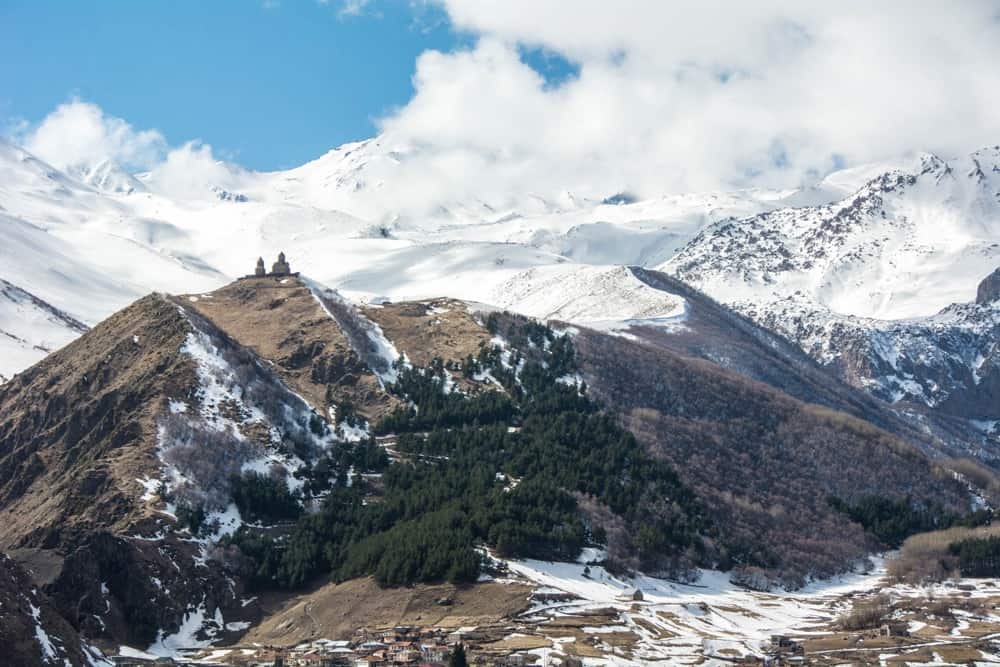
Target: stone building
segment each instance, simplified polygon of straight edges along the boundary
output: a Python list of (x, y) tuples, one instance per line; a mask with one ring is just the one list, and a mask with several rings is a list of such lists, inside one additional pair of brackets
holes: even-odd
[(248, 278), (275, 277), (283, 277), (296, 276), (300, 275), (291, 271), (290, 265), (282, 251), (278, 256), (277, 261), (273, 263), (270, 273), (266, 271), (264, 261), (262, 257), (258, 258), (253, 274), (243, 277)]
[(278, 276), (287, 276), (291, 274), (290, 266), (286, 260), (284, 252), (280, 252), (277, 260), (272, 266), (271, 275)]

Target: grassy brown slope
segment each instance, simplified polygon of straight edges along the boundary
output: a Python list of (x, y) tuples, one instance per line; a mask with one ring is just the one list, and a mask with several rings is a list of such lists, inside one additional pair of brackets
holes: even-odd
[(460, 588), (450, 584), (420, 585), (405, 588), (383, 589), (369, 577), (336, 584), (330, 583), (308, 594), (275, 601), (273, 610), (264, 620), (240, 640), (241, 644), (253, 643), (287, 645), (318, 638), (348, 639), (357, 628), (389, 628), (399, 625), (453, 628), (468, 626), (487, 626), (506, 620), (527, 609), (531, 588), (518, 584), (482, 583)]
[(365, 307), (364, 314), (378, 324), (389, 339), (417, 366), (427, 367), (436, 356), (445, 360), (461, 360), (470, 355), (476, 357), (481, 346), (489, 342), (491, 335), (473, 316), (464, 302), (451, 299), (436, 299), (422, 302), (405, 302)]
[(747, 548), (788, 583), (800, 584), (804, 575), (832, 575), (873, 546), (859, 528), (829, 508), (827, 497), (832, 495), (851, 501), (869, 494), (887, 494), (933, 500), (955, 510), (968, 509), (963, 488), (914, 447), (868, 423), (844, 414), (801, 402), (758, 382), (754, 382), (707, 362), (678, 356), (656, 347), (584, 330), (575, 338), (586, 380), (598, 397), (622, 412), (626, 424), (654, 455), (670, 462), (711, 509), (730, 542)]
[(380, 387), (376, 377), (355, 352), (339, 326), (323, 309), (307, 287), (296, 278), (279, 279), (267, 277), (241, 279), (209, 294), (180, 297), (185, 306), (194, 309), (258, 356), (272, 362), (283, 381), (304, 397), (324, 415), (331, 404), (350, 402), (357, 412), (372, 420), (394, 407), (394, 402)]
[(145, 490), (136, 480), (159, 475), (161, 464), (157, 455), (157, 419), (165, 412), (168, 398), (195, 399), (199, 387), (194, 361), (180, 350), (192, 328), (187, 316), (168, 297), (153, 294), (110, 316), (88, 333), (0, 387), (0, 546), (30, 565), (45, 563), (45, 568), (35, 568), (35, 585), (42, 589), (66, 620), (87, 636), (103, 641), (145, 646), (154, 640), (159, 629), (175, 632), (188, 609), (201, 603), (237, 610), (240, 589), (227, 580), (217, 565), (200, 566), (200, 546), (170, 529), (174, 522), (141, 498)]
[(909, 404), (902, 410), (887, 404), (844, 380), (832, 369), (822, 367), (797, 345), (750, 320), (679, 280), (657, 271), (632, 267), (633, 274), (651, 287), (682, 296), (687, 304), (683, 325), (676, 327), (650, 326), (632, 326), (630, 332), (647, 342), (683, 356), (702, 358), (747, 377), (770, 385), (800, 400), (825, 406), (868, 421), (932, 453), (937, 452), (952, 456), (968, 449), (968, 443), (980, 441), (982, 435), (963, 420)]
[(138, 500), (142, 490), (135, 479), (157, 471), (155, 419), (167, 396), (187, 396), (195, 384), (193, 363), (178, 352), (190, 327), (175, 305), (160, 295), (151, 295), (115, 314), (88, 333), (0, 387), (0, 547), (27, 546), (53, 547), (92, 530), (119, 530), (144, 514)]

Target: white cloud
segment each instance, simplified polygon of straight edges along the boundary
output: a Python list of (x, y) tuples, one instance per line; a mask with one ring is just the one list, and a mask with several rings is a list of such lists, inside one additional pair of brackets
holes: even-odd
[(128, 169), (146, 169), (159, 162), (167, 148), (165, 138), (156, 130), (137, 130), (124, 120), (106, 115), (96, 104), (75, 100), (60, 105), (36, 126), (21, 126), (17, 139), (28, 151), (61, 169), (95, 164), (101, 160), (112, 159)]
[[(444, 181), (457, 192), (470, 191), (492, 200), (514, 191), (551, 195), (565, 190), (596, 197), (626, 188), (645, 194), (746, 185), (791, 186), (828, 171), (837, 163), (854, 164), (896, 157), (916, 149), (956, 154), (1000, 141), (1000, 21), (1000, 2), (917, 3), (892, 0), (876, 3), (763, 2), (746, 3), (577, 0), (571, 5), (555, 0), (438, 0), (457, 28), (478, 35), (474, 47), (454, 53), (427, 52), (419, 58), (414, 77), (415, 97), (381, 121), (382, 129), (395, 140), (419, 147), (424, 157), (402, 170), (412, 191)], [(579, 75), (553, 87), (523, 62), (518, 47), (544, 48), (579, 65)]]
[(370, 3), (370, 0), (343, 0), (339, 13), (342, 16), (353, 16), (360, 15)]
[(168, 152), (163, 161), (152, 168), (146, 181), (152, 189), (180, 199), (194, 199), (207, 197), (213, 187), (226, 189), (237, 188), (241, 176), (245, 174), (240, 168), (215, 158), (210, 145), (195, 141), (191, 141)]
[(235, 188), (245, 171), (215, 157), (211, 146), (199, 141), (190, 141), (172, 148), (158, 130), (137, 130), (125, 120), (108, 115), (96, 104), (75, 99), (59, 106), (35, 126), (23, 122), (10, 126), (9, 135), (31, 153), (58, 168), (74, 173), (84, 171), (106, 160), (113, 160), (131, 173), (148, 172), (145, 181), (151, 189), (179, 199), (211, 197), (211, 187)]
[[(418, 14), (425, 3), (437, 3), (458, 29), (474, 36), (470, 47), (450, 53), (426, 51), (415, 62), (413, 98), (378, 121), (386, 144), (401, 149), (399, 160), (372, 161), (361, 178), (371, 186), (336, 204), (346, 206), (370, 196), (373, 210), (418, 214), (450, 202), (482, 201), (498, 207), (531, 194), (557, 200), (565, 193), (594, 199), (626, 190), (640, 195), (749, 186), (792, 187), (840, 166), (892, 159), (914, 151), (928, 150), (951, 156), (1000, 142), (1000, 0), (969, 0), (950, 4), (895, 0), (831, 3), (767, 0), (751, 3), (705, 0), (690, 2), (577, 0), (570, 6), (560, 0), (411, 0)], [(23, 134), (25, 147), (60, 167), (110, 156), (132, 170), (149, 170), (152, 187), (196, 197), (211, 186), (238, 187), (237, 169), (214, 158), (210, 146), (195, 142), (172, 149), (157, 130), (138, 130), (87, 102), (71, 101)], [(524, 48), (556, 54), (574, 63), (579, 72), (554, 85), (524, 62)], [(370, 11), (369, 0), (336, 0), (340, 11)]]
[(327, 5), (334, 4), (338, 5), (337, 15), (341, 17), (358, 16), (364, 13), (367, 8), (372, 4), (372, 0), (317, 0), (320, 5)]

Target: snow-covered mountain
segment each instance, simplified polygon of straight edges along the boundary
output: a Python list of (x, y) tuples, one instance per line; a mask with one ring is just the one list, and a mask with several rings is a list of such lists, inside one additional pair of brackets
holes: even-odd
[(966, 419), (995, 437), (1000, 416), (1000, 359), (996, 356), (1000, 339), (1000, 302), (976, 295), (979, 284), (1000, 265), (1000, 147), (991, 147), (953, 161), (930, 155), (874, 175), (851, 195), (829, 205), (780, 209), (714, 223), (661, 267), (799, 343), (807, 352), (851, 382), (890, 402), (907, 402)]
[[(0, 328), (0, 355), (9, 367), (17, 368), (30, 366), (39, 357), (63, 346), (88, 329), (86, 325), (23, 289), (5, 280), (0, 279), (0, 319), (6, 328)], [(0, 372), (0, 383), (8, 379)]]
[[(161, 168), (136, 176), (97, 156), (90, 166), (60, 171), (15, 146), (0, 142), (0, 278), (39, 301), (7, 299), (0, 307), (0, 329), (17, 337), (4, 344), (19, 351), (0, 357), (0, 374), (8, 377), (77, 334), (68, 320), (89, 326), (148, 291), (202, 293), (250, 271), (254, 258), (285, 251), (295, 269), (360, 301), (449, 296), (587, 324), (648, 320), (678, 325), (684, 311), (684, 298), (640, 283), (622, 265), (661, 267), (799, 344), (815, 359), (882, 399), (972, 419), (989, 431), (1000, 414), (992, 379), (995, 366), (997, 308), (973, 303), (979, 282), (1000, 265), (1000, 147), (987, 148), (953, 161), (926, 154), (896, 162), (853, 167), (796, 190), (670, 194), (641, 200), (611, 191), (602, 199), (525, 192), (472, 194), (450, 190), (446, 181), (415, 193), (412, 174), (420, 149), (382, 137), (339, 147), (307, 164), (287, 171), (256, 173), (222, 162), (200, 169)], [(28, 303), (45, 303), (53, 309), (23, 314)]]
[[(163, 170), (124, 179), (119, 167), (106, 161), (79, 170), (60, 171), (10, 143), (0, 143), (0, 276), (89, 326), (148, 291), (205, 291), (250, 271), (254, 259), (284, 250), (297, 270), (362, 300), (446, 295), (516, 308), (518, 304), (503, 294), (510, 281), (521, 283), (527, 299), (531, 280), (550, 282), (549, 272), (530, 273), (531, 269), (566, 265), (586, 271), (572, 283), (585, 292), (592, 290), (587, 265), (654, 264), (667, 259), (707, 223), (772, 208), (782, 194), (760, 191), (682, 195), (626, 204), (579, 200), (568, 194), (554, 202), (529, 194), (509, 197), (503, 205), (444, 198), (428, 213), (416, 215), (405, 205), (393, 206), (393, 170), (406, 169), (405, 152), (380, 139), (340, 147), (310, 163), (285, 172), (253, 173), (220, 162), (202, 182), (177, 185)], [(55, 323), (51, 335), (41, 331), (26, 340), (26, 355), (2, 357), (0, 372), (7, 377), (43, 356), (49, 340), (69, 340)], [(623, 284), (614, 298), (625, 299), (629, 289)], [(0, 327), (8, 331), (12, 315), (4, 315)]]
[(851, 195), (825, 206), (780, 209), (711, 225), (664, 265), (676, 274), (732, 301), (777, 299), (799, 294), (837, 314), (888, 320), (932, 315), (949, 304), (973, 300), (977, 283), (1000, 264), (1000, 147), (993, 147), (950, 162), (932, 155), (923, 155), (917, 164), (888, 170), (872, 178)]

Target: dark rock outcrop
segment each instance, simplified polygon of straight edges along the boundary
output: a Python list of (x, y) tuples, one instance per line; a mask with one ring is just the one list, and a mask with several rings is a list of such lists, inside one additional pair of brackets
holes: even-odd
[(2, 663), (8, 667), (80, 667), (112, 664), (102, 657), (99, 652), (84, 644), (77, 632), (55, 609), (44, 594), (40, 593), (27, 572), (6, 555), (0, 553), (0, 646), (2, 650)]
[(978, 285), (976, 302), (981, 305), (988, 305), (1000, 300), (1000, 269), (999, 267)]

